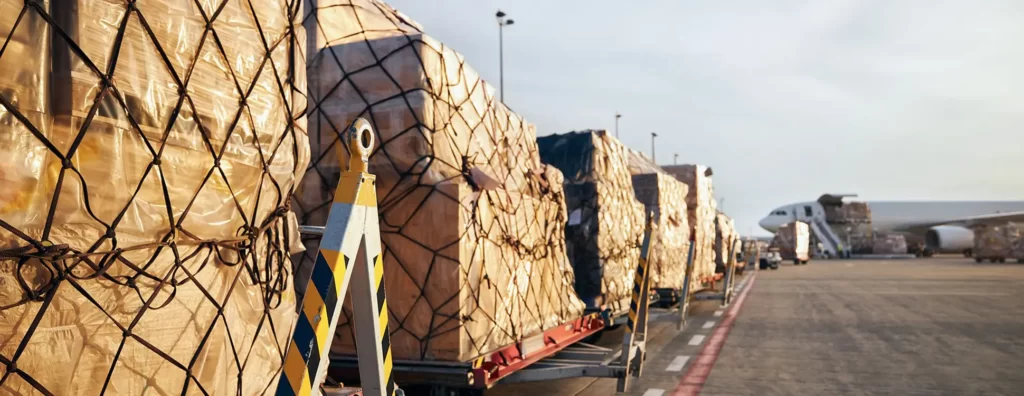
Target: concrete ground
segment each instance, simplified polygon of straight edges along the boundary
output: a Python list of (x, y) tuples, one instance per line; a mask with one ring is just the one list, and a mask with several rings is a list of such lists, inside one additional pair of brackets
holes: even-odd
[[(1024, 395), (1024, 264), (977, 264), (961, 257), (886, 261), (814, 261), (805, 266), (784, 265), (780, 270), (758, 272), (702, 388), (692, 386), (694, 363), (724, 317), (731, 316), (712, 302), (697, 303), (687, 329), (677, 333), (672, 322), (653, 322), (651, 344), (643, 378), (634, 381), (628, 394), (649, 396), (672, 395), (678, 391), (700, 389), (702, 395)], [(524, 384), (501, 384), (485, 393), (489, 396), (524, 395), (615, 395), (615, 380), (586, 378)], [(601, 343), (614, 344), (621, 342), (621, 331), (607, 334)], [(682, 378), (689, 372), (690, 387), (679, 387)], [(713, 363), (705, 357), (701, 363)]]

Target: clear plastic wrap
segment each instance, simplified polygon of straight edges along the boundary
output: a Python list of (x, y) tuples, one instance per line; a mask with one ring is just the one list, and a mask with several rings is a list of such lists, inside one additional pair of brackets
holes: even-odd
[(782, 225), (778, 228), (769, 246), (771, 248), (779, 248), (781, 259), (788, 260), (809, 260), (810, 228), (808, 224), (800, 221), (796, 221)]
[(681, 289), (684, 281), (685, 269), (689, 246), (690, 229), (686, 201), (688, 186), (670, 175), (643, 154), (634, 150), (629, 150), (630, 166), (633, 186), (637, 199), (645, 205), (646, 211), (655, 213), (654, 222), (654, 231), (648, 261), (651, 267), (651, 288)]
[(295, 310), (288, 253), (294, 246), (296, 221), (286, 211), (291, 193), (309, 158), (304, 116), (304, 80), (291, 65), (302, 64), (304, 32), (297, 24), (302, 3), (295, 0), (197, 2), (186, 0), (128, 2), (111, 0), (52, 0), (0, 3), (0, 33), (7, 43), (0, 55), (0, 180), (0, 361), (15, 369), (0, 381), (0, 394), (259, 394), (276, 383)]
[(576, 277), (576, 290), (580, 297), (591, 306), (610, 308), (614, 311), (625, 309), (629, 303), (645, 225), (644, 205), (637, 200), (633, 187), (629, 166), (628, 148), (601, 129), (546, 136), (538, 139), (542, 161), (558, 168), (566, 175), (565, 184), (567, 208), (569, 212), (566, 241)]
[(722, 213), (717, 213), (715, 221), (716, 234), (714, 247), (716, 256), (715, 263), (717, 272), (724, 272), (731, 261), (730, 257), (730, 251), (738, 236), (735, 230), (734, 220)]
[(1004, 259), (1014, 257), (1014, 245), (1020, 238), (1020, 233), (1018, 227), (1012, 223), (1008, 223), (1003, 225), (989, 226), (980, 226), (974, 228), (974, 247), (972, 252), (975, 258), (984, 259)]
[(717, 203), (714, 199), (710, 168), (702, 165), (682, 165), (662, 166), (664, 170), (688, 186), (686, 200), (688, 215), (688, 222), (691, 228), (691, 239), (695, 240), (694, 257), (694, 268), (693, 279), (700, 280), (714, 276), (715, 270), (716, 254), (714, 248), (716, 233), (715, 223), (717, 212)]
[[(456, 52), (423, 33), (421, 26), (382, 2), (369, 0), (323, 1), (304, 18), (310, 35), (307, 66), (310, 88), (311, 149), (315, 158), (293, 206), (305, 225), (324, 224), (342, 163), (347, 162), (347, 149), (337, 158), (341, 132), (359, 116), (373, 124), (379, 144), (372, 152), (369, 170), (376, 175), (392, 346), (395, 359), (466, 361), (581, 316), (584, 306), (572, 291), (573, 277), (562, 239), (550, 236), (563, 234), (566, 218), (561, 172), (539, 163), (534, 127), (497, 100), (494, 91)], [(332, 352), (351, 355), (355, 352), (350, 311), (346, 309), (335, 336)], [(298, 259), (297, 276), (309, 273), (315, 255), (309, 253)], [(307, 247), (316, 247), (317, 239), (308, 239)]]

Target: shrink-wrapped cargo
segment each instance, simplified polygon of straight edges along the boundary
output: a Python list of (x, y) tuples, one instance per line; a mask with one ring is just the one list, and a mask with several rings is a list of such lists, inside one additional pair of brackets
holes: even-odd
[(898, 234), (880, 234), (876, 233), (873, 237), (873, 254), (905, 254), (908, 252), (908, 248), (905, 236)]
[[(358, 116), (369, 120), (377, 135), (368, 170), (376, 175), (392, 350), (395, 359), (467, 361), (579, 317), (584, 307), (573, 291), (573, 278), (562, 237), (566, 218), (561, 172), (539, 163), (534, 127), (497, 100), (493, 89), (455, 52), (428, 35), (415, 22), (382, 2), (360, 0), (352, 1), (321, 1), (306, 19), (311, 38), (307, 68), (309, 78), (312, 163), (293, 205), (303, 224), (323, 225), (343, 163), (348, 163), (347, 150), (335, 150), (344, 143), (340, 135)], [(336, 354), (355, 354), (351, 310), (346, 307), (331, 348)], [(298, 262), (297, 277), (309, 273), (315, 255), (308, 251)], [(307, 239), (306, 248), (317, 247), (317, 239)]]
[(45, 0), (0, 2), (0, 31), (5, 45), (0, 54), (0, 237), (0, 359), (9, 369), (0, 383), (0, 394), (112, 395), (171, 394), (259, 395), (276, 386), (296, 309), (288, 253), (298, 250), (294, 217), (288, 217), (288, 201), (308, 162), (303, 71), (291, 67), (301, 63), (305, 37), (298, 23), (300, 2), (288, 0), (221, 1), (215, 6), (192, 1)]
[(980, 226), (974, 228), (974, 247), (972, 252), (975, 258), (979, 260), (1004, 260), (1013, 256), (1014, 244), (1020, 237), (1019, 229), (1012, 223), (1006, 223), (1008, 224), (995, 226)]
[(873, 240), (873, 230), (870, 207), (865, 202), (847, 202), (840, 205), (825, 205), (826, 221), (837, 237), (839, 243), (843, 244), (844, 252), (858, 254), (865, 254), (872, 253), (874, 245)]
[(694, 278), (698, 279), (712, 276), (716, 270), (714, 246), (716, 232), (715, 225), (717, 210), (717, 204), (714, 198), (711, 176), (712, 172), (710, 168), (702, 165), (674, 165), (661, 167), (688, 186), (688, 191), (686, 200), (688, 215), (688, 223), (691, 229), (691, 239), (695, 241), (694, 254)]
[(628, 165), (628, 148), (602, 130), (588, 130), (538, 138), (541, 160), (561, 170), (565, 176), (565, 192), (569, 216), (565, 234), (569, 257), (576, 277), (576, 292), (589, 306), (604, 306), (616, 311), (628, 308), (645, 221), (644, 206), (636, 198)]
[(733, 219), (721, 213), (717, 213), (715, 221), (715, 226), (716, 230), (714, 247), (716, 256), (716, 272), (724, 272), (725, 268), (730, 264), (732, 259), (730, 255), (736, 253), (731, 251), (738, 236), (736, 232)]
[(810, 259), (809, 254), (809, 249), (810, 231), (807, 223), (797, 221), (782, 225), (778, 229), (769, 246), (771, 248), (778, 248), (782, 259), (787, 260), (805, 261)]
[(646, 212), (654, 212), (652, 240), (648, 260), (651, 271), (651, 288), (681, 289), (685, 275), (685, 266), (689, 245), (689, 228), (686, 206), (687, 185), (677, 180), (640, 153), (629, 149), (630, 166), (633, 186), (637, 199), (644, 204)]
[(1020, 237), (1013, 241), (1011, 253), (1011, 257), (1019, 263), (1024, 263), (1024, 238)]

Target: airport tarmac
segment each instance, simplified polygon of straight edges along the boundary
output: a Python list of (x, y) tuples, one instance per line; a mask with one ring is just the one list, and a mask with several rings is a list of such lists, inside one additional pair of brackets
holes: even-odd
[[(949, 257), (905, 260), (817, 260), (803, 267), (785, 263), (779, 271), (761, 271), (745, 275), (744, 293), (729, 307), (722, 310), (717, 302), (702, 302), (695, 304), (688, 328), (678, 333), (670, 316), (652, 323), (650, 345), (643, 378), (636, 379), (626, 394), (647, 396), (700, 394), (705, 395), (903, 395), (1024, 394), (1024, 264), (977, 264), (968, 259)], [(582, 378), (527, 384), (501, 384), (485, 393), (489, 396), (536, 395), (615, 395), (615, 380)], [(600, 342), (606, 346), (621, 343), (622, 331), (607, 333)]]

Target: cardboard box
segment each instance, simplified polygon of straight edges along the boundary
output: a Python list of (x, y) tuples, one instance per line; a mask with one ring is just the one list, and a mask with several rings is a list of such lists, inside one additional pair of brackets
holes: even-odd
[[(567, 219), (561, 173), (540, 163), (533, 126), (496, 99), (495, 90), (467, 65), (463, 56), (424, 33), (417, 23), (380, 1), (359, 0), (353, 1), (320, 1), (318, 9), (309, 11), (306, 28), (319, 30), (309, 40), (307, 71), (309, 78), (311, 148), (314, 160), (292, 205), (303, 224), (321, 225), (325, 223), (342, 164), (349, 160), (342, 134), (359, 116), (369, 120), (375, 130), (377, 145), (370, 156), (369, 171), (376, 174), (392, 351), (396, 360), (467, 361), (582, 316), (584, 307), (573, 291), (573, 276), (562, 237)], [(347, 308), (336, 332), (332, 353), (355, 355), (351, 310)], [(310, 253), (296, 259), (298, 277), (307, 276), (315, 256)], [(315, 238), (304, 241), (311, 252), (319, 243)]]

